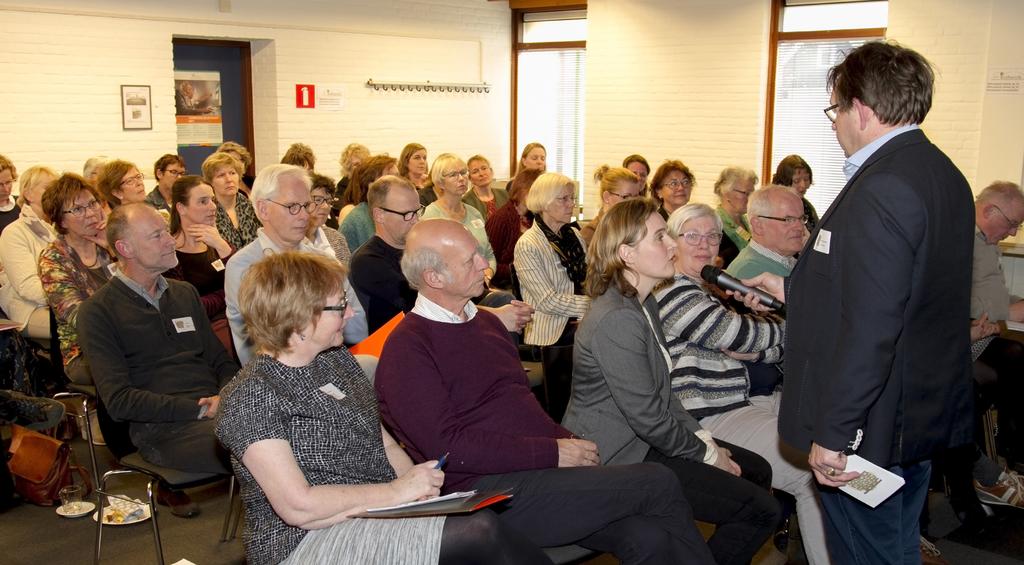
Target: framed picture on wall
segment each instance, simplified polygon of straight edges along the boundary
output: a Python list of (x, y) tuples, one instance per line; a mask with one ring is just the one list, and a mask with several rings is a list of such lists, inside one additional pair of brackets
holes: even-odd
[(123, 130), (152, 130), (152, 123), (151, 90), (149, 85), (121, 85), (121, 97)]

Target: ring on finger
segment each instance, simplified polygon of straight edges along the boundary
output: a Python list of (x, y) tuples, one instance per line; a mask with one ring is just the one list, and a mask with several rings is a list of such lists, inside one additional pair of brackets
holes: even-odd
[(826, 475), (831, 477), (836, 475), (836, 469), (831, 467), (826, 467), (825, 473)]

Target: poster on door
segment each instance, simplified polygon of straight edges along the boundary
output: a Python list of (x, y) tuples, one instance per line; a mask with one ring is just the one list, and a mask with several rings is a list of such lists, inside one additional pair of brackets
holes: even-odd
[(216, 71), (175, 71), (175, 95), (177, 134), (177, 142), (179, 146), (214, 146), (223, 143), (223, 124), (221, 112), (222, 107), (220, 73)]

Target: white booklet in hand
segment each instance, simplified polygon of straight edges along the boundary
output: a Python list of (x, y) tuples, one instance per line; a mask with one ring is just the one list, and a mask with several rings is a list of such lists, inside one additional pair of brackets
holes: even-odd
[(844, 472), (861, 472), (860, 476), (839, 488), (849, 495), (873, 508), (877, 506), (891, 496), (906, 483), (903, 478), (857, 455), (849, 455), (847, 459), (847, 463)]

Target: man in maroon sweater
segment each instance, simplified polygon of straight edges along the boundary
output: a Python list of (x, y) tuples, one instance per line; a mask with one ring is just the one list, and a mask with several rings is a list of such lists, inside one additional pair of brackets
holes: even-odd
[(409, 233), (401, 265), (406, 279), (419, 292), (415, 307), (391, 334), (382, 353), (375, 380), (382, 419), (404, 444), (415, 461), (422, 462), (449, 453), (444, 491), (511, 488), (515, 498), (496, 510), (501, 520), (541, 547), (575, 544), (615, 554), (622, 563), (713, 563), (713, 559), (693, 521), (691, 510), (671, 472), (657, 464), (601, 467), (595, 443), (575, 437), (548, 417), (531, 393), (515, 347), (502, 323), (492, 314), (477, 309), (469, 299), (482, 293), (487, 264), (478, 251), (476, 240), (460, 223), (436, 218), (418, 223)]

